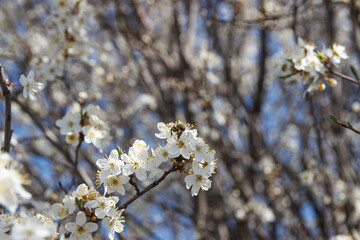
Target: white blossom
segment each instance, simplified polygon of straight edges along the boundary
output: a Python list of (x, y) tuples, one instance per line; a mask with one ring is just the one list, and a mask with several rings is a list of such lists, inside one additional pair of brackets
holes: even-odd
[(336, 66), (341, 63), (341, 59), (348, 59), (348, 55), (347, 55), (345, 47), (338, 44), (334, 43), (332, 47), (325, 50), (324, 53), (326, 57), (330, 59), (330, 62)]
[(78, 146), (79, 142), (79, 137), (78, 133), (70, 132), (66, 135), (66, 142), (70, 144), (74, 147)]
[(18, 220), (18, 219), (17, 215), (10, 213), (6, 213), (8, 214), (0, 214), (0, 232), (8, 232), (12, 227)]
[(91, 126), (86, 126), (82, 128), (82, 130), (85, 136), (84, 139), (86, 143), (92, 143), (95, 147), (102, 148), (101, 140), (106, 137), (106, 132)]
[(117, 150), (115, 149), (113, 150), (112, 150), (109, 156), (110, 157), (99, 159), (96, 163), (99, 168), (100, 168), (101, 172), (99, 176), (101, 180), (102, 179), (107, 177), (110, 175), (119, 175), (121, 172), (122, 167), (124, 166), (124, 162), (123, 161), (119, 159), (119, 155)]
[(125, 222), (125, 221), (121, 215), (123, 211), (123, 210), (116, 211), (114, 210), (111, 212), (110, 212), (109, 216), (104, 218), (102, 221), (102, 226), (108, 228), (108, 237), (112, 240), (114, 239), (114, 236), (115, 232), (119, 233), (123, 231), (123, 227), (124, 227), (122, 223)]
[(181, 155), (185, 158), (188, 159), (190, 158), (190, 154), (192, 151), (190, 145), (194, 143), (192, 142), (195, 141), (195, 137), (193, 133), (193, 132), (188, 131), (184, 131), (179, 138), (180, 139), (174, 138), (169, 139), (168, 144), (168, 150), (169, 152), (177, 157), (177, 156)]
[(108, 193), (117, 192), (124, 196), (125, 192), (125, 188), (122, 186), (125, 184), (130, 180), (130, 177), (122, 175), (114, 176), (111, 175), (105, 179), (101, 180), (100, 181), (101, 185), (103, 182), (105, 189), (105, 194)]
[(71, 132), (77, 133), (81, 131), (81, 127), (80, 123), (81, 117), (80, 112), (77, 112), (73, 113), (69, 112), (61, 119), (57, 120), (55, 124), (60, 128), (60, 133), (64, 135), (66, 135)]
[(206, 191), (211, 187), (211, 182), (208, 178), (210, 177), (210, 175), (208, 171), (203, 171), (199, 168), (193, 168), (193, 173), (185, 177), (186, 188), (189, 189), (191, 188), (191, 195), (193, 196), (197, 196), (200, 189), (200, 188)]
[(205, 142), (202, 138), (198, 137), (195, 140), (190, 143), (190, 148), (194, 151), (195, 159), (196, 161), (200, 161), (205, 158), (205, 156), (206, 152), (210, 151), (208, 146), (207, 146)]
[(11, 231), (11, 236), (13, 240), (32, 240), (47, 239), (52, 238), (56, 231), (56, 227), (54, 223), (52, 221), (44, 219), (44, 216), (36, 215), (35, 217), (27, 218), (14, 225)]
[(310, 185), (313, 183), (315, 175), (313, 171), (311, 170), (307, 170), (303, 172), (300, 175), (300, 179), (303, 184)]
[(65, 204), (56, 203), (52, 206), (52, 210), (56, 219), (63, 219), (72, 214), (75, 210), (75, 198), (72, 197), (68, 195), (66, 195), (63, 200), (63, 203)]
[(98, 227), (99, 226), (95, 223), (91, 222), (86, 222), (86, 216), (84, 212), (81, 211), (77, 213), (77, 214), (75, 223), (71, 222), (65, 225), (65, 229), (70, 232), (71, 232), (70, 238), (71, 240), (75, 240), (84, 239), (91, 240), (93, 239), (91, 235), (91, 233), (97, 231)]
[(122, 153), (121, 159), (126, 163), (123, 167), (123, 174), (127, 176), (129, 176), (134, 173), (137, 178), (141, 181), (142, 181), (146, 180), (147, 176), (146, 171), (146, 167), (148, 156), (148, 150), (147, 152), (148, 147), (144, 141), (140, 140), (136, 140), (133, 145), (129, 150), (129, 154), (124, 153), (123, 155)]
[[(31, 194), (24, 189), (22, 185), (26, 183), (25, 181), (25, 177), (19, 172), (17, 168), (13, 167), (7, 167), (0, 165), (0, 204), (5, 206), (9, 211), (13, 213), (17, 209), (18, 205), (21, 200), (27, 200), (31, 198)], [(1, 154), (0, 157), (2, 158), (8, 154)], [(1, 159), (0, 162), (4, 162)], [(4, 157), (7, 159), (9, 157)]]
[(35, 101), (37, 100), (36, 93), (44, 88), (44, 86), (42, 83), (34, 81), (34, 73), (35, 72), (31, 71), (27, 74), (29, 75), (26, 77), (22, 74), (20, 77), (20, 82), (23, 87), (24, 87), (23, 92), (23, 94), (25, 98), (29, 98), (30, 100)]
[(152, 154), (150, 158), (147, 160), (149, 160), (146, 168), (149, 172), (150, 170), (150, 169), (158, 167), (161, 163), (165, 162), (172, 158), (177, 157), (176, 154), (171, 154), (168, 149), (168, 145), (164, 145), (166, 146), (159, 146), (155, 149), (152, 149)]
[(171, 127), (166, 125), (165, 123), (161, 122), (160, 121), (157, 125), (157, 127), (160, 132), (161, 133), (155, 133), (155, 136), (158, 138), (163, 139), (167, 139), (171, 137)]
[(89, 192), (89, 188), (86, 184), (82, 183), (83, 184), (80, 184), (77, 188), (75, 192), (75, 197), (82, 197), (86, 196)]
[(120, 199), (116, 196), (108, 197), (100, 196), (96, 198), (95, 199), (95, 200), (90, 201), (85, 204), (84, 207), (89, 208), (96, 208), (95, 211), (96, 218), (97, 217), (101, 219), (108, 215), (110, 210), (115, 208), (116, 204), (119, 200)]

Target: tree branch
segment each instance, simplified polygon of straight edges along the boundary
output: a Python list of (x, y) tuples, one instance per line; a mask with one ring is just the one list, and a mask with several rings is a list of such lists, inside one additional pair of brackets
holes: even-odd
[(83, 136), (80, 136), (80, 139), (75, 151), (75, 157), (73, 165), (74, 165), (73, 174), (74, 174), (72, 180), (72, 186), (76, 185), (75, 184), (75, 178), (77, 170), (77, 168), (79, 160), (79, 153), (83, 140)]
[(135, 182), (133, 181), (133, 177), (135, 176), (131, 176), (129, 182), (135, 189), (137, 194), (139, 194), (141, 192), (139, 188)]
[(11, 93), (8, 88), (5, 77), (4, 69), (0, 63), (0, 82), (2, 90), (3, 95), (5, 99), (5, 121), (4, 140), (4, 144), (3, 149), (6, 153), (10, 151), (10, 142), (12, 133), (11, 132)]
[[(74, 163), (70, 154), (68, 150), (59, 142), (57, 137), (54, 132), (50, 131), (52, 130), (45, 126), (44, 126), (36, 116), (34, 112), (31, 111), (25, 104), (21, 103), (18, 99), (14, 98), (13, 100), (18, 104), (23, 111), (24, 112), (32, 119), (35, 124), (43, 133), (45, 138), (57, 149), (62, 153), (66, 162), (72, 165), (74, 164)], [(91, 179), (86, 171), (79, 165), (76, 168), (77, 173), (79, 174), (82, 179), (88, 186), (93, 187), (95, 186), (91, 180)]]
[(146, 188), (142, 191), (139, 192), (129, 200), (119, 207), (120, 211), (122, 209), (126, 209), (128, 206), (129, 205), (144, 194), (155, 187), (160, 183), (172, 172), (174, 172), (178, 170), (178, 165), (179, 164), (175, 163), (174, 164), (170, 169), (165, 172), (164, 173), (160, 178), (156, 180)]
[(359, 82), (352, 78), (341, 73), (337, 72), (332, 69), (328, 67), (328, 69), (330, 73), (343, 79), (356, 84), (359, 85), (360, 85), (360, 82)]
[(360, 134), (360, 131), (354, 128), (350, 122), (347, 122), (347, 124), (343, 123), (340, 121), (335, 117), (331, 115), (329, 115), (329, 118), (336, 124), (342, 127), (349, 129), (358, 134)]

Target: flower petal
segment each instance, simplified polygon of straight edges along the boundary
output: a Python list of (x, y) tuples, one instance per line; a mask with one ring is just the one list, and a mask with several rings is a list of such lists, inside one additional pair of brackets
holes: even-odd
[(98, 230), (98, 225), (96, 223), (90, 222), (88, 223), (86, 223), (84, 227), (85, 229), (86, 230), (91, 233), (92, 232), (94, 232)]
[(78, 227), (78, 225), (72, 222), (70, 222), (65, 225), (65, 229), (70, 232), (75, 232)]
[(22, 86), (25, 86), (27, 83), (27, 79), (23, 74), (21, 75), (19, 80)]
[(141, 181), (145, 181), (147, 177), (146, 171), (142, 169), (139, 169), (135, 171), (135, 174), (137, 178)]
[(86, 222), (86, 216), (84, 212), (80, 211), (80, 213), (79, 211), (76, 217), (76, 224), (79, 226), (83, 226)]
[(34, 80), (34, 71), (30, 71), (28, 74), (27, 78), (30, 80)]
[(112, 150), (110, 154), (109, 159), (113, 160), (117, 160), (119, 157), (118, 151), (115, 149), (113, 150)]

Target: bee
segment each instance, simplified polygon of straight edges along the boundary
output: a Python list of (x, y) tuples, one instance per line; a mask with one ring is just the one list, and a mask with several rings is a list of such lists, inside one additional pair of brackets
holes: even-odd
[(178, 138), (180, 138), (180, 137), (183, 131), (184, 133), (185, 129), (185, 126), (181, 123), (176, 123), (172, 126), (171, 130), (171, 134), (172, 136), (173, 132), (177, 134)]

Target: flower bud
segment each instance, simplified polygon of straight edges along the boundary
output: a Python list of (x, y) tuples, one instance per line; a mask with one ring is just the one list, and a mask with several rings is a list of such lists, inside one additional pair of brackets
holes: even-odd
[(76, 190), (77, 195), (81, 197), (85, 196), (86, 194), (87, 196), (88, 191), (88, 187), (87, 185), (83, 183), (84, 184), (79, 185), (77, 189)]
[(325, 79), (331, 87), (335, 87), (337, 84), (337, 80), (333, 78), (325, 77)]
[(316, 90), (323, 91), (326, 89), (326, 85), (322, 82), (319, 82), (319, 83)]

